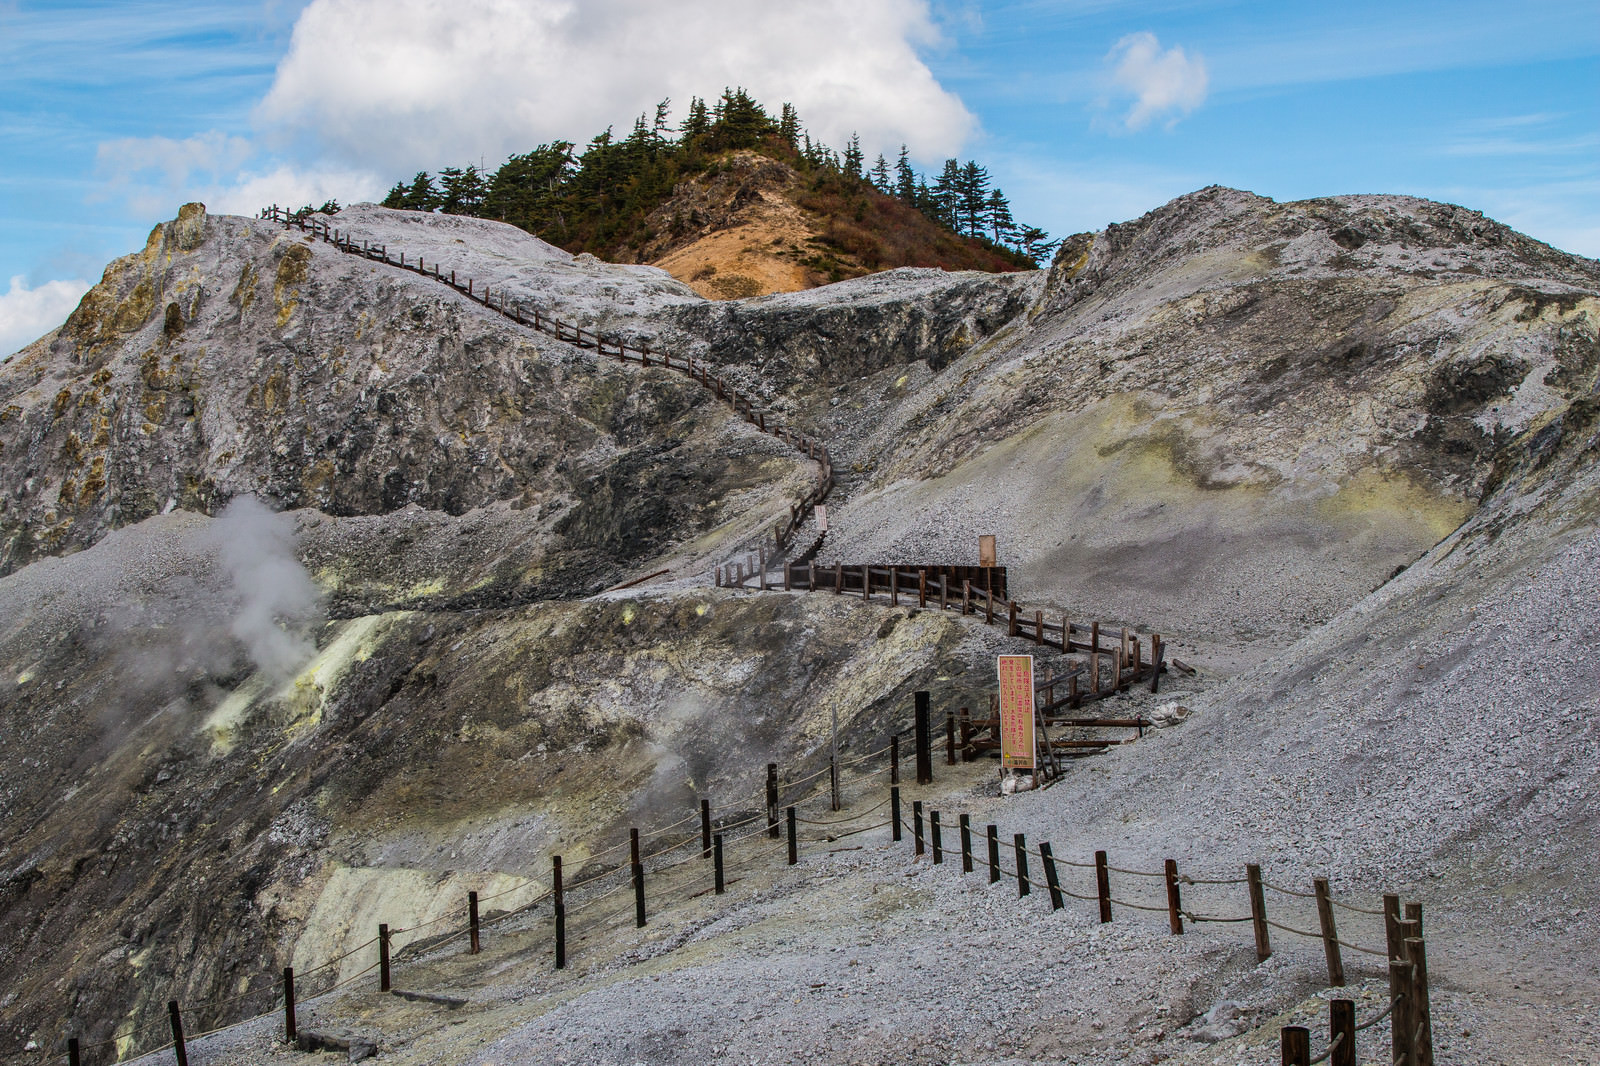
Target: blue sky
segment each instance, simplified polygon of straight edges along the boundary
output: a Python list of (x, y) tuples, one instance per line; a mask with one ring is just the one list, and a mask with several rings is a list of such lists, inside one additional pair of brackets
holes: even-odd
[(984, 161), (1022, 219), (1063, 235), (1134, 217), (1186, 191), (1219, 182), (1283, 200), (1351, 192), (1404, 193), (1465, 204), (1569, 251), (1600, 257), (1600, 17), (1592, 2), (1456, 3), (960, 2), (953, 0), (795, 0), (779, 6), (712, 0), (273, 0), (264, 2), (0, 2), (0, 355), (57, 325), (110, 258), (139, 248), (149, 228), (195, 197), (217, 210), (247, 212), (266, 203), (370, 197), (419, 168), (502, 157), (556, 136), (580, 141), (671, 96), (680, 116), (689, 96), (743, 83), (770, 105), (793, 99), (810, 129), (836, 146), (857, 129), (871, 152), (908, 143), (923, 170), (952, 154)]

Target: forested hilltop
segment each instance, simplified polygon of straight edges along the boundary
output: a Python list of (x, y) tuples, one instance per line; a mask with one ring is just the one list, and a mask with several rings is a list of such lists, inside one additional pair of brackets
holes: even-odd
[[(760, 198), (789, 200), (809, 223), (787, 254), (818, 283), (904, 265), (995, 271), (1035, 268), (1056, 246), (1042, 229), (1015, 221), (1008, 200), (979, 162), (950, 159), (932, 180), (913, 169), (904, 146), (893, 164), (880, 154), (869, 165), (855, 134), (841, 153), (810, 137), (793, 106), (785, 103), (775, 117), (742, 89), (731, 89), (713, 103), (694, 97), (683, 122), (673, 125), (670, 100), (659, 103), (653, 116), (640, 115), (628, 136), (617, 140), (609, 127), (577, 153), (575, 143), (558, 140), (514, 156), (492, 171), (470, 164), (396, 183), (383, 201), (384, 206), (487, 218), (514, 224), (561, 248), (619, 262), (656, 262), (715, 230), (749, 222), (716, 210), (716, 206), (737, 208)], [(740, 175), (718, 205), (683, 196), (690, 182), (702, 189), (734, 169)]]

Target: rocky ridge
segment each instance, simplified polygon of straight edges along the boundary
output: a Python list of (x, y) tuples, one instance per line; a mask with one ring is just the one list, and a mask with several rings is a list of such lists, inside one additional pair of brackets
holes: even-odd
[[(1229, 190), (1204, 190), (1108, 233), (1069, 242), (1049, 274), (992, 279), (902, 271), (815, 291), (710, 307), (660, 277), (546, 255), (472, 251), (508, 235), (476, 222), (421, 254), (459, 257), (529, 300), (561, 285), (638, 294), (606, 324), (722, 359), (856, 468), (832, 510), (841, 553), (964, 561), (976, 532), (998, 531), (1017, 586), (1067, 609), (1155, 618), (1216, 676), (1237, 646), (1252, 668), (1188, 695), (1192, 721), (1003, 807), (980, 778), (947, 786), (937, 801), (1055, 840), (1060, 854), (1114, 842), (1133, 861), (1175, 854), (1200, 867), (1258, 857), (1291, 882), (1324, 870), (1351, 887), (1377, 879), (1428, 900), (1444, 1027), (1455, 1025), (1444, 1061), (1541, 1061), (1589, 1052), (1578, 1015), (1598, 977), (1571, 962), (1570, 944), (1594, 944), (1591, 855), (1560, 845), (1517, 851), (1518, 841), (1593, 822), (1593, 617), (1596, 268), (1445, 205), (1376, 197), (1278, 205)], [(0, 637), (7, 738), (30, 738), (38, 754), (0, 766), (15, 833), (4, 840), (8, 969), (28, 976), (4, 1011), (6, 1037), (48, 1036), (55, 1018), (157, 1018), (175, 977), (187, 1002), (239, 988), (266, 1001), (286, 944), (332, 948), (361, 899), (409, 924), (429, 902), (519, 871), (777, 757), (787, 765), (815, 756), (830, 700), (859, 746), (902, 717), (911, 688), (934, 687), (942, 704), (980, 697), (993, 644), (943, 618), (810, 597), (711, 595), (679, 568), (663, 592), (543, 604), (601, 581), (528, 585), (529, 596), (488, 612), (402, 583), (517, 588), (494, 560), (535, 555), (536, 518), (476, 480), (459, 515), (439, 495), (389, 511), (380, 494), (347, 492), (354, 514), (300, 512), (298, 552), (344, 616), (311, 632), (316, 657), (277, 687), (235, 653), (129, 691), (123, 646), (156, 645), (197, 602), (238, 598), (195, 517), (103, 510), (56, 541), (23, 476), (59, 472), (71, 438), (45, 416), (76, 355), (129, 374), (165, 332), (164, 287), (127, 302), (170, 254), (178, 264), (213, 238), (263, 243), (270, 234), (189, 212), (86, 305), (106, 307), (7, 364), (4, 381), (21, 413), (0, 430), (7, 472), (12, 542), (90, 549), (21, 567), (0, 583), (12, 624)], [(951, 979), (1020, 935), (1013, 921), (989, 920), (964, 947), (942, 931), (949, 912), (985, 904), (980, 889), (941, 887), (922, 866), (894, 904), (901, 935), (874, 948), (893, 980), (858, 986), (844, 968), (860, 922), (786, 933), (783, 913), (845, 914), (827, 860), (810, 859), (787, 905), (760, 895), (733, 910), (758, 926), (744, 946), (790, 961), (718, 979), (721, 955), (646, 953), (526, 1014), (509, 1001), (476, 1029), (505, 1043), (473, 1054), (486, 1063), (547, 1046), (606, 1061), (624, 1003), (659, 1006), (627, 1052), (660, 1061), (702, 1061), (705, 1045), (672, 1036), (697, 1011), (654, 977), (747, 1001), (704, 1033), (717, 1055), (748, 1055), (815, 1018), (850, 1043), (794, 1044), (790, 1059), (847, 1048), (845, 1059), (1205, 1060), (1254, 1047), (1316, 986), (1317, 959), (1287, 949), (1270, 965), (1121, 928), (1098, 937), (1064, 917), (1062, 951), (1039, 968), (1068, 1004), (1095, 996), (1097, 1029), (1051, 1007), (1006, 1035), (968, 1024), (918, 1043), (868, 1017), (912, 1027), (915, 1003), (947, 1013), (970, 1007), (970, 988)], [(630, 560), (686, 568), (738, 520), (643, 539)], [(553, 349), (536, 355), (557, 413), (594, 387)], [(469, 1046), (428, 1022), (385, 1054), (461, 1060)], [(306, 313), (384, 277), (381, 268), (352, 266), (304, 297)], [(808, 1008), (794, 972), (863, 997), (864, 1014)], [(225, 343), (288, 367), (292, 345), (262, 348), (268, 320), (243, 316)], [(437, 223), (374, 211), (350, 218), (381, 239), (403, 226), (421, 241)], [(755, 446), (708, 411), (697, 431), (707, 452)], [(421, 289), (405, 289), (372, 325), (388, 344)], [(729, 494), (714, 484), (698, 500), (772, 500), (756, 470)], [(753, 706), (802, 708), (705, 744)], [(1220, 1050), (1188, 1036), (1215, 1032), (1226, 1000), (1243, 1020)], [(149, 438), (181, 457), (189, 427), (154, 420)], [(870, 855), (850, 875), (886, 885), (898, 860)], [(232, 918), (197, 910), (201, 877), (217, 897), (241, 901)], [(65, 970), (46, 949), (64, 939), (99, 961)], [(126, 624), (109, 608), (140, 597), (160, 624)], [(278, 504), (316, 504), (264, 462)], [(154, 497), (176, 462), (119, 481)], [(268, 1044), (244, 1036), (228, 1061), (266, 1061)], [(1536, 1009), (1556, 1043), (1538, 1048), (1521, 1018)], [(358, 330), (353, 306), (318, 324), (328, 335)], [(457, 329), (495, 336), (479, 310), (463, 305)], [(551, 758), (563, 768), (533, 784), (516, 767)], [(341, 594), (333, 575), (370, 572), (360, 596)], [(1548, 996), (1535, 975), (1554, 963), (1568, 989)], [(564, 432), (554, 414), (505, 440)], [(369, 477), (387, 453), (365, 451), (351, 472)], [(391, 409), (403, 437), (425, 407)]]

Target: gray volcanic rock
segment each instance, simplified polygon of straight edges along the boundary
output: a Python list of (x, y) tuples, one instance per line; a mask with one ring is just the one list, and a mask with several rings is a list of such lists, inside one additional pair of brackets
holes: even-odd
[[(668, 541), (719, 525), (721, 499), (754, 487), (760, 499), (802, 468), (781, 444), (727, 422), (699, 386), (664, 371), (632, 372), (508, 322), (435, 283), (352, 256), (271, 223), (209, 216), (192, 204), (175, 221), (155, 228), (143, 253), (114, 262), (61, 330), (7, 362), (0, 381), (0, 573), (34, 558), (90, 545), (108, 530), (175, 508), (212, 512), (233, 495), (251, 494), (279, 508), (313, 507), (332, 516), (386, 516), (410, 505), (452, 516), (491, 506), (519, 546), (494, 581), (523, 591), (592, 589)], [(613, 291), (568, 263), (569, 282), (599, 298)], [(517, 249), (542, 268), (555, 251), (531, 238)], [(411, 572), (409, 583), (425, 584), (432, 574)], [(650, 276), (648, 289), (676, 286)]]
[(1230, 189), (1209, 189), (1181, 198), (1131, 223), (1067, 241), (1055, 261), (1044, 294), (1027, 317), (943, 370), (912, 381), (853, 387), (831, 420), (867, 429), (835, 454), (864, 475), (846, 482), (830, 549), (844, 556), (974, 562), (977, 533), (997, 533), (1015, 587), (1066, 612), (1126, 618), (1218, 645), (1294, 636), (1358, 599), (1458, 526), (1542, 433), (1592, 400), (1600, 357), (1600, 265), (1552, 250), (1462, 209), (1393, 197), (1355, 197), (1282, 205)]
[[(583, 913), (576, 974), (548, 969), (548, 911), (512, 917), (483, 957), (431, 939), (472, 891), (525, 903), (562, 853), (576, 875), (610, 869), (631, 825), (677, 833), (703, 795), (730, 821), (757, 817), (766, 761), (793, 780), (820, 770), (835, 709), (852, 755), (905, 725), (912, 690), (932, 689), (936, 714), (986, 705), (997, 650), (1060, 657), (954, 615), (834, 597), (706, 589), (706, 564), (782, 512), (813, 471), (676, 374), (615, 364), (518, 328), (426, 279), (349, 256), (268, 223), (209, 217), (192, 206), (111, 269), (67, 325), (0, 368), (0, 731), (0, 971), (0, 1052), (69, 1031), (150, 1048), (170, 997), (194, 1004), (196, 1029), (272, 1008), (280, 967), (309, 968), (393, 925), (411, 987), (462, 1007), (350, 992), (316, 1001), (317, 1026), (372, 1033), (396, 1061), (661, 1060), (846, 1058), (862, 1061), (1265, 1061), (1278, 1024), (1320, 1016), (1320, 946), (1284, 944), (1261, 966), (1239, 926), (1166, 935), (1164, 917), (1119, 909), (1115, 925), (922, 862), (813, 818), (798, 870), (745, 853), (737, 892), (710, 896), (702, 864), (652, 874), (652, 925), (635, 933), (625, 897)], [(1212, 188), (1064, 247), (1049, 272), (997, 277), (905, 270), (787, 296), (710, 304), (653, 271), (572, 258), (499, 224), (359, 207), (332, 220), (353, 235), (488, 281), (514, 303), (707, 359), (833, 449), (838, 479), (826, 559), (972, 562), (978, 533), (997, 533), (1014, 592), (1031, 608), (1161, 629), (1202, 673), (1107, 705), (1129, 713), (1181, 702), (1185, 724), (1073, 766), (1052, 788), (1002, 799), (987, 764), (944, 768), (920, 798), (1084, 858), (1099, 846), (1139, 869), (1171, 856), (1201, 875), (1259, 859), (1286, 886), (1325, 874), (1354, 899), (1391, 887), (1426, 901), (1442, 1062), (1593, 1060), (1584, 1007), (1596, 994), (1595, 739), (1600, 270), (1458, 208), (1384, 196), (1284, 203)], [(275, 672), (242, 646), (252, 578), (225, 551), (223, 503), (247, 493), (273, 504), (274, 564), (303, 566), (322, 603), (278, 614), (309, 657)], [(211, 1039), (205, 1062), (292, 1062), (264, 1021)], [(1227, 915), (1243, 905), (1230, 888), (1193, 885), (1184, 898)], [(1349, 960), (1364, 1018), (1381, 1009), (1381, 979)], [(881, 779), (860, 778), (849, 810), (880, 820)], [(660, 571), (663, 584), (597, 594), (610, 581)], [(353, 977), (373, 961), (358, 951), (318, 978)], [(1275, 917), (1309, 925), (1293, 897), (1273, 896)], [(975, 986), (1004, 1000), (999, 1013), (974, 1010)], [(1150, 890), (1117, 874), (1119, 900)]]

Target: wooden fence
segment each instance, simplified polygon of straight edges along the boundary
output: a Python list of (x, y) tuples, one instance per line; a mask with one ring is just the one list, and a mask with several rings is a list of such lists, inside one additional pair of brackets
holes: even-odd
[[(546, 334), (559, 341), (645, 367), (658, 367), (681, 373), (704, 387), (759, 431), (777, 438), (818, 464), (818, 475), (812, 487), (802, 498), (790, 506), (787, 518), (746, 538), (734, 551), (758, 550), (764, 558), (779, 559), (791, 554), (799, 531), (811, 516), (814, 507), (826, 501), (834, 486), (831, 453), (819, 439), (782, 428), (766, 410), (757, 406), (752, 396), (728, 383), (715, 368), (695, 359), (655, 350), (647, 343), (632, 343), (620, 336), (608, 336), (566, 322), (491, 286), (443, 269), (440, 263), (427, 264), (420, 255), (409, 259), (403, 250), (392, 256), (386, 244), (358, 241), (318, 216), (291, 212), (275, 205), (259, 212), (258, 218), (296, 228), (342, 252), (409, 271), (431, 279), (518, 324)], [(806, 554), (814, 554), (823, 540), (820, 534)]]
[[(1161, 914), (1173, 936), (1201, 926), (1229, 929), (1249, 922), (1258, 962), (1271, 956), (1273, 931), (1321, 942), (1330, 986), (1343, 987), (1348, 979), (1344, 951), (1385, 959), (1391, 1009), (1357, 1029), (1372, 1027), (1392, 1014), (1395, 1055), (1408, 1066), (1432, 1066), (1421, 904), (1407, 903), (1402, 919), (1399, 896), (1385, 895), (1380, 908), (1366, 908), (1332, 896), (1326, 878), (1316, 878), (1305, 892), (1267, 880), (1253, 863), (1238, 876), (1212, 871), (1196, 876), (1168, 858), (1158, 872), (1112, 865), (1104, 849), (1085, 862), (1055, 856), (1048, 842), (1030, 846), (1020, 832), (1005, 840), (994, 823), (984, 827), (985, 858), (976, 850), (970, 814), (960, 812), (956, 826), (920, 798), (903, 805), (899, 745), (892, 737), (887, 745), (857, 756), (830, 756), (827, 765), (788, 782), (780, 779), (777, 764), (767, 763), (764, 787), (726, 798), (715, 808), (706, 796), (674, 822), (595, 848), (570, 880), (559, 856), (552, 856), (549, 881), (532, 878), (489, 896), (469, 892), (458, 910), (408, 928), (380, 922), (372, 936), (306, 971), (286, 967), (269, 1008), (228, 1023), (221, 1020), (248, 997), (260, 1002), (264, 989), (186, 1007), (170, 999), (166, 1018), (94, 1043), (72, 1034), (54, 1048), (6, 1054), (4, 1062), (108, 1062), (123, 1041), (141, 1055), (171, 1050), (179, 1066), (187, 1066), (188, 1043), (251, 1021), (280, 1015), (285, 1042), (314, 1050), (326, 1035), (301, 1031), (298, 1011), (309, 1002), (357, 986), (455, 1010), (466, 1003), (436, 992), (396, 985), (404, 964), (453, 950), (476, 956), (497, 946), (488, 934), (495, 929), (507, 952), (541, 951), (556, 971), (568, 970), (587, 944), (612, 943), (629, 927), (644, 929), (665, 891), (682, 900), (724, 894), (755, 866), (793, 867), (807, 851), (887, 828), (889, 846), (911, 835), (913, 858), (941, 865), (958, 854), (962, 874), (985, 872), (991, 885), (1014, 879), (1019, 901), (1038, 889), (1054, 913), (1070, 899), (1095, 904), (1100, 923), (1112, 922), (1116, 912)], [(933, 784), (928, 692), (916, 695), (917, 785)], [(1380, 918), (1388, 940), (1384, 948), (1360, 945), (1336, 925), (1336, 910), (1355, 920)], [(1300, 929), (1283, 907), (1314, 908), (1316, 929)], [(185, 1021), (199, 1016), (213, 1028), (186, 1036)], [(1093, 881), (1078, 892), (1068, 878), (1075, 869)], [(947, 850), (945, 831), (958, 832), (956, 847)], [(1287, 901), (1269, 912), (1267, 893)], [(314, 976), (321, 987), (307, 997)], [(1042, 881), (1029, 868), (1037, 860)], [(1344, 1046), (1353, 1054), (1354, 1035)]]

